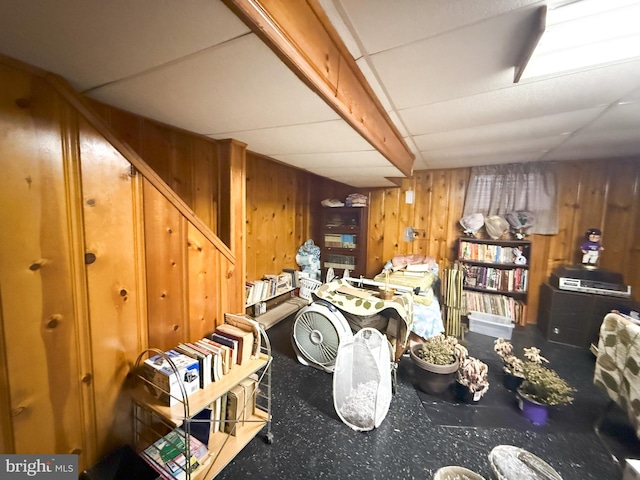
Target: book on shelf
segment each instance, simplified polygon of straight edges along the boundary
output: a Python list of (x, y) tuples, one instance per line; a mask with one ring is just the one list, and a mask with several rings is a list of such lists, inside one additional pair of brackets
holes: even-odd
[(231, 357), (229, 363), (231, 369), (238, 363), (238, 341), (222, 334), (215, 332), (206, 337), (211, 340), (222, 345), (227, 346), (230, 350)]
[(228, 374), (232, 366), (232, 354), (231, 349), (229, 346), (218, 343), (209, 338), (205, 337), (201, 341), (211, 345), (220, 349), (222, 356), (222, 363), (221, 367), (224, 375)]
[(225, 422), (225, 432), (235, 436), (240, 428), (243, 419), (244, 395), (245, 390), (243, 386), (237, 385), (230, 389), (227, 393), (226, 415)]
[(225, 323), (216, 327), (215, 333), (231, 339), (237, 341), (237, 361), (238, 365), (242, 365), (249, 361), (251, 357), (254, 344), (254, 336), (252, 331), (247, 331), (233, 325)]
[(202, 442), (192, 435), (189, 435), (188, 446), (189, 444), (189, 454), (187, 460), (187, 435), (182, 429), (176, 428), (146, 448), (142, 453), (143, 458), (157, 471), (165, 477), (169, 474), (172, 479), (183, 480), (187, 478), (187, 472), (193, 475), (202, 464), (208, 455), (208, 447)]
[(214, 425), (213, 418), (214, 420), (214, 412), (212, 408), (204, 408), (193, 416), (190, 425), (190, 433), (204, 445), (208, 445), (210, 435)]
[(253, 335), (253, 343), (251, 355), (252, 360), (260, 357), (261, 341), (260, 324), (248, 315), (240, 314), (233, 314), (225, 313), (224, 316), (226, 323), (252, 333)]
[(210, 353), (212, 360), (211, 368), (212, 382), (218, 381), (222, 378), (224, 374), (223, 367), (223, 358), (222, 349), (210, 343), (205, 341), (205, 339), (202, 339), (195, 342), (195, 346), (200, 349), (206, 351)]
[(211, 355), (207, 355), (200, 351), (194, 349), (192, 345), (183, 343), (179, 343), (175, 348), (175, 350), (198, 361), (200, 374), (200, 388), (205, 388), (212, 382), (211, 367), (211, 362), (212, 360)]

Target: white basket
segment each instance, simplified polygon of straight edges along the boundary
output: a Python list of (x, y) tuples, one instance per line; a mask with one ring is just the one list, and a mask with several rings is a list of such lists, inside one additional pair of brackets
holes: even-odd
[(305, 278), (300, 278), (299, 281), (300, 285), (299, 296), (304, 299), (311, 300), (311, 294), (317, 290), (323, 283), (315, 279)]

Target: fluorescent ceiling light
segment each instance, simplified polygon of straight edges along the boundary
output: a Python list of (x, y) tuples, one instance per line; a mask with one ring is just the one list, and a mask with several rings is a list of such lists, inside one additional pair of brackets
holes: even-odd
[(523, 72), (515, 80), (556, 74), (562, 72), (582, 69), (599, 65), (623, 61), (640, 56), (640, 0), (580, 0), (568, 3), (566, 0), (562, 2), (549, 2), (546, 14), (546, 28)]

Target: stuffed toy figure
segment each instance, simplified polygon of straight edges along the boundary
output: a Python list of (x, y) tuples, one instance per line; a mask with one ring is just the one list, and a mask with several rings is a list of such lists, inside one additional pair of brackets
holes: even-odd
[(600, 252), (604, 249), (600, 243), (602, 232), (596, 228), (589, 228), (585, 234), (585, 242), (583, 242), (580, 248), (583, 255), (582, 260), (582, 265), (596, 265), (598, 261)]

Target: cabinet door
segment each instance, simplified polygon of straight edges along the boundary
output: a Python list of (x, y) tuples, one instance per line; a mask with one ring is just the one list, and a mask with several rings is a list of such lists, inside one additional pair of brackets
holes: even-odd
[(539, 319), (539, 325), (548, 341), (577, 346), (587, 346), (588, 335), (591, 328), (591, 321), (592, 299), (590, 295), (579, 293), (558, 290), (545, 283), (541, 288)]

